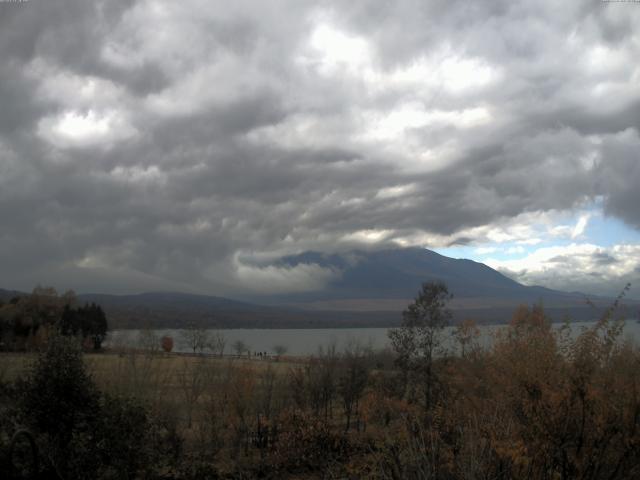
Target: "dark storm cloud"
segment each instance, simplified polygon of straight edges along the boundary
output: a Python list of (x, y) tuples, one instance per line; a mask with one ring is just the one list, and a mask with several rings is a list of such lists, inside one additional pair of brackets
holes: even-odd
[(358, 245), (417, 244), (433, 246), (481, 241), (469, 231), (498, 225), (521, 214), (576, 208), (590, 199), (602, 198), (606, 211), (638, 227), (640, 72), (633, 66), (640, 52), (633, 38), (640, 10), (585, 1), (559, 7), (555, 2), (338, 2), (233, 2), (101, 2), (32, 0), (21, 4), (0, 4), (0, 193), (2, 285), (24, 288), (39, 281), (82, 289), (176, 288), (219, 293), (233, 291), (255, 278), (272, 278), (278, 289), (313, 287), (333, 273), (319, 269), (282, 270), (247, 266), (242, 259), (272, 257), (310, 249), (338, 251)]
[(136, 91), (136, 93), (143, 94), (158, 88), (165, 83), (162, 72), (156, 65), (142, 64), (128, 72), (100, 61), (101, 50), (109, 40), (109, 34), (122, 19), (122, 15), (136, 2), (129, 0), (101, 1), (88, 2), (80, 0), (50, 0), (48, 1), (30, 1), (20, 5), (2, 5), (0, 13), (0, 56), (5, 60), (28, 62), (39, 56), (43, 56), (59, 65), (67, 71), (87, 75), (95, 75), (111, 79)]
[(602, 150), (602, 161), (598, 169), (599, 176), (598, 180), (602, 189), (608, 193), (606, 198), (605, 209), (608, 213), (618, 216), (637, 228), (640, 228), (640, 191), (638, 187), (640, 180), (640, 140), (638, 136), (639, 128), (633, 129), (629, 128), (604, 142)]

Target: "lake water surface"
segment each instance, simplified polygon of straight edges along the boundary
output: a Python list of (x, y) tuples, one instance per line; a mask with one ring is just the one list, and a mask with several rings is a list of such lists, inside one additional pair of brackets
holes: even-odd
[[(285, 345), (288, 354), (305, 356), (317, 353), (319, 348), (335, 344), (338, 351), (342, 350), (351, 342), (358, 342), (363, 345), (371, 346), (374, 350), (380, 350), (390, 346), (387, 328), (329, 328), (325, 329), (233, 329), (211, 330), (223, 334), (226, 341), (225, 353), (233, 353), (232, 344), (239, 340), (245, 343), (250, 351), (260, 351), (272, 354), (276, 345)], [(142, 338), (151, 334), (158, 339), (167, 334), (174, 339), (174, 352), (190, 352), (189, 347), (184, 335), (184, 331), (179, 329), (159, 329), (145, 332), (138, 330), (116, 330), (110, 333), (107, 345), (113, 346), (140, 347)], [(634, 319), (625, 322), (623, 336), (640, 342), (640, 324)], [(481, 334), (479, 341), (483, 347), (490, 346), (493, 332), (505, 326), (495, 325), (479, 326)], [(448, 327), (444, 332), (444, 342), (446, 347), (454, 350), (455, 346), (452, 336), (454, 327)], [(572, 336), (577, 336), (583, 329), (594, 325), (590, 322), (576, 322), (571, 325)], [(559, 328), (563, 324), (554, 324), (554, 328)]]

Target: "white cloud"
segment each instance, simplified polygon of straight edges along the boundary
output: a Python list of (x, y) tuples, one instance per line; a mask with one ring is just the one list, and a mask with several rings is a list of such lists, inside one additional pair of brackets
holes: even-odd
[(128, 183), (141, 184), (157, 183), (162, 184), (166, 183), (168, 177), (166, 173), (161, 170), (158, 166), (154, 165), (146, 167), (140, 166), (138, 165), (126, 167), (118, 164), (110, 173), (110, 176), (120, 182)]
[(315, 68), (323, 75), (331, 75), (342, 72), (346, 72), (353, 75), (362, 73), (362, 69), (372, 69), (373, 53), (367, 41), (363, 38), (340, 31), (329, 24), (320, 24), (312, 32), (309, 41), (310, 48), (297, 59), (301, 64)]
[(97, 146), (109, 147), (115, 142), (133, 137), (138, 133), (130, 124), (127, 119), (121, 112), (115, 111), (98, 112), (91, 110), (86, 112), (68, 111), (56, 116), (43, 118), (38, 125), (38, 135), (60, 148), (67, 148)]
[(386, 187), (377, 191), (375, 197), (383, 199), (387, 199), (401, 197), (416, 192), (417, 184), (410, 183), (408, 184), (390, 187)]
[(367, 230), (359, 230), (346, 235), (340, 239), (340, 241), (350, 243), (377, 244), (393, 236), (394, 231), (386, 229), (383, 230), (369, 229)]
[(491, 121), (491, 115), (487, 108), (480, 107), (449, 111), (434, 109), (428, 110), (420, 102), (410, 102), (398, 106), (389, 112), (375, 112), (365, 114), (363, 138), (372, 140), (401, 141), (409, 129), (424, 128), (435, 125), (452, 126), (463, 129), (478, 126)]
[(430, 102), (436, 99), (439, 93), (445, 92), (457, 95), (463, 95), (487, 87), (500, 81), (502, 74), (498, 66), (489, 64), (486, 60), (462, 55), (450, 46), (446, 45), (437, 49), (427, 56), (423, 55), (393, 69), (389, 71), (376, 69), (371, 66), (364, 72), (363, 77), (369, 91), (378, 94), (399, 89), (411, 92), (414, 96)]
[(479, 247), (474, 250), (474, 254), (475, 253), (479, 255), (483, 255), (491, 253), (493, 253), (499, 250), (497, 247)]
[(640, 279), (640, 272), (638, 272), (638, 258), (640, 258), (640, 244), (628, 244), (605, 247), (588, 243), (573, 243), (565, 246), (554, 246), (539, 248), (520, 258), (501, 260), (493, 258), (484, 261), (487, 265), (500, 271), (523, 283), (530, 285), (543, 285), (548, 287), (566, 291), (578, 290), (588, 293), (606, 293), (614, 296), (628, 282)]
[(291, 267), (280, 267), (271, 265), (263, 267), (242, 263), (237, 256), (234, 263), (235, 273), (238, 281), (243, 287), (258, 293), (267, 294), (321, 290), (332, 279), (339, 273), (332, 270), (323, 268), (316, 264), (301, 264)]
[(575, 239), (583, 234), (588, 223), (590, 218), (590, 214), (582, 214), (579, 218), (571, 234), (571, 239)]

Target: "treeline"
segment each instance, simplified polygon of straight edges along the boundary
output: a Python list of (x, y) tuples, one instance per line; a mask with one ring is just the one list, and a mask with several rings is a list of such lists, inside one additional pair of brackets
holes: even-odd
[(100, 349), (108, 330), (108, 324), (106, 316), (102, 308), (94, 303), (79, 305), (74, 291), (68, 291), (61, 295), (54, 289), (50, 287), (36, 287), (30, 295), (15, 296), (4, 302), (0, 300), (0, 350), (32, 350), (44, 347), (48, 339), (55, 331), (64, 335), (77, 336), (81, 338), (86, 349)]
[[(292, 363), (225, 360), (197, 355), (182, 357), (156, 352), (143, 355), (130, 352), (93, 358), (90, 377), (77, 345), (54, 339), (23, 382), (7, 382), (0, 403), (0, 453), (19, 424), (28, 427), (45, 459), (39, 470), (53, 469), (60, 478), (154, 478), (161, 479), (248, 478), (509, 479), (639, 479), (640, 473), (640, 350), (622, 337), (623, 321), (615, 316), (616, 303), (591, 327), (572, 335), (568, 327), (555, 330), (540, 305), (517, 308), (509, 325), (497, 331), (490, 347), (481, 349), (478, 330), (471, 320), (455, 328), (456, 351), (444, 351), (449, 295), (444, 284), (427, 284), (404, 313), (402, 326), (390, 333), (394, 351), (379, 354), (354, 342), (341, 352), (331, 345), (309, 359)], [(27, 472), (28, 461), (19, 465)]]

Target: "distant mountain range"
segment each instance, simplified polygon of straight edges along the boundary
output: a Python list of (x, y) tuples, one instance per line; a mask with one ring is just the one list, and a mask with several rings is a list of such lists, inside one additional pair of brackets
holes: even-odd
[[(455, 319), (474, 318), (480, 323), (500, 323), (508, 321), (518, 304), (543, 303), (548, 314), (556, 321), (569, 317), (573, 320), (589, 320), (597, 317), (600, 312), (587, 304), (585, 295), (576, 292), (568, 293), (537, 286), (524, 286), (483, 264), (469, 260), (449, 258), (421, 247), (368, 252), (354, 251), (340, 255), (309, 252), (280, 259), (275, 266), (290, 268), (305, 264), (318, 266), (335, 272), (332, 280), (321, 290), (290, 294), (245, 296), (241, 301), (211, 296), (159, 292), (131, 295), (79, 294), (79, 302), (95, 302), (104, 307), (113, 328), (162, 327), (177, 327), (193, 324), (224, 328), (284, 328), (394, 326), (401, 322), (401, 313), (417, 294), (423, 282), (440, 280), (446, 283), (454, 297), (450, 305)], [(600, 297), (591, 297), (592, 301), (604, 309), (613, 300)], [(640, 304), (636, 301), (625, 301), (626, 306), (636, 313)], [(9, 298), (17, 293), (0, 289), (0, 298)]]
[(340, 272), (336, 279), (322, 290), (300, 294), (275, 296), (261, 300), (282, 303), (350, 299), (412, 299), (424, 281), (443, 281), (456, 298), (483, 298), (512, 299), (525, 302), (536, 301), (542, 297), (565, 302), (567, 298), (576, 297), (584, 298), (582, 294), (560, 292), (537, 286), (525, 286), (481, 263), (466, 259), (454, 259), (423, 248), (405, 248), (370, 252), (356, 251), (341, 255), (325, 255), (321, 253), (311, 252), (282, 258), (277, 265), (292, 267), (302, 264), (313, 264)]

